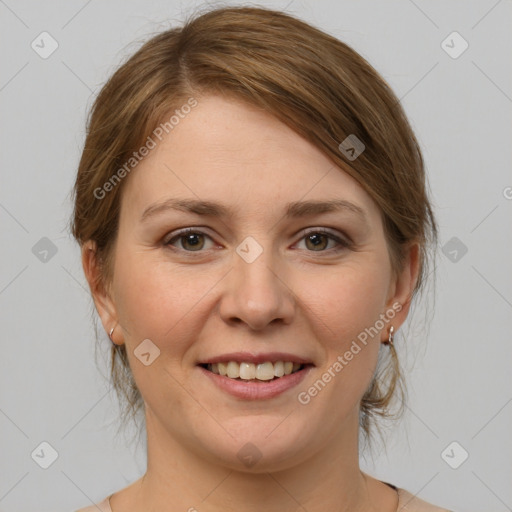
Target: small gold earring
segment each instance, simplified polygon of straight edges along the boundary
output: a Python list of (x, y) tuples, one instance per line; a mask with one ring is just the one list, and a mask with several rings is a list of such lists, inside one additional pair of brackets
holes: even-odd
[(385, 342), (383, 342), (387, 345), (393, 345), (394, 333), (394, 328), (395, 327), (391, 326), (389, 332), (388, 340)]
[(116, 326), (112, 327), (108, 335), (113, 345), (117, 346), (115, 342), (113, 341), (112, 336), (112, 335), (114, 331), (115, 327)]

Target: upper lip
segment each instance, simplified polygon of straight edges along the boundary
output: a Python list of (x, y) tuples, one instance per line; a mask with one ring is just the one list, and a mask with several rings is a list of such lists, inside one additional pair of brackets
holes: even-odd
[(198, 362), (198, 364), (210, 364), (222, 362), (226, 363), (230, 361), (252, 363), (257, 364), (266, 362), (270, 362), (274, 363), (278, 361), (288, 362), (293, 362), (301, 364), (313, 364), (311, 360), (294, 354), (282, 352), (273, 352), (256, 354), (247, 352), (235, 352), (209, 357)]

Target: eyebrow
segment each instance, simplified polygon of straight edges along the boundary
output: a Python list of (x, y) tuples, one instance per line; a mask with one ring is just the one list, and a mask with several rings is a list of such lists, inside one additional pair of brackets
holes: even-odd
[[(171, 210), (182, 211), (199, 215), (213, 217), (222, 217), (226, 218), (233, 217), (235, 212), (230, 208), (216, 202), (203, 200), (170, 198), (166, 200), (153, 204), (146, 208), (140, 218), (141, 223), (152, 217)], [(326, 213), (347, 211), (355, 214), (366, 222), (367, 218), (363, 209), (359, 206), (346, 200), (338, 199), (324, 201), (301, 201), (288, 203), (285, 208), (285, 218), (297, 218)]]

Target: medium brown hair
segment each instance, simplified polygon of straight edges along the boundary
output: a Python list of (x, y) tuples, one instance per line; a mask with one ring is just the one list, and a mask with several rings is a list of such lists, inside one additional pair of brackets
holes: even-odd
[[(379, 206), (393, 269), (399, 271), (406, 250), (412, 242), (420, 246), (420, 273), (413, 295), (422, 287), (428, 264), (430, 243), (437, 238), (436, 224), (428, 198), (424, 165), (419, 146), (398, 99), (378, 73), (366, 60), (343, 42), (285, 13), (264, 8), (229, 7), (217, 9), (192, 17), (181, 27), (162, 32), (151, 38), (112, 75), (95, 100), (88, 123), (88, 130), (74, 189), (75, 199), (71, 233), (81, 245), (90, 240), (95, 242), (102, 283), (107, 286), (112, 276), (112, 255), (118, 228), (121, 196), (126, 179), (99, 200), (95, 194), (141, 146), (156, 127), (191, 97), (200, 99), (202, 95), (213, 93), (244, 100), (267, 111), (309, 141), (360, 184)], [(403, 410), (404, 388), (396, 352), (393, 345), (379, 361), (377, 371), (361, 402), (360, 425), (368, 441), (373, 416), (392, 417), (390, 406), (394, 395), (401, 392), (399, 416)], [(126, 402), (124, 419), (131, 409), (133, 418), (144, 403), (130, 371), (125, 346), (112, 347), (111, 378), (120, 399)], [(351, 134), (363, 142), (365, 149), (356, 159), (349, 159), (339, 146)]]

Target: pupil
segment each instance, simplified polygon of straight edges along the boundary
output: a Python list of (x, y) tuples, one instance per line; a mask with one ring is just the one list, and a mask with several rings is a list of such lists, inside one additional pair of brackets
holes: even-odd
[(201, 235), (197, 234), (190, 234), (185, 236), (185, 245), (191, 246), (192, 247), (196, 247), (200, 245), (199, 236)]
[(322, 238), (324, 238), (324, 235), (316, 234), (312, 234), (314, 235), (309, 235), (308, 240), (312, 243), (314, 247), (320, 247), (318, 246), (322, 244)]

